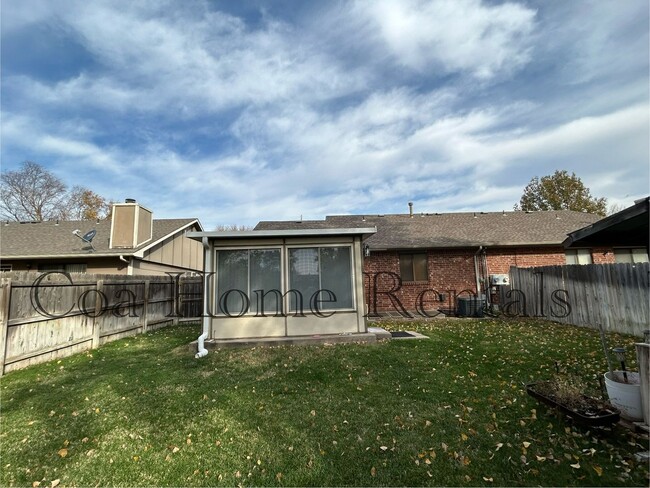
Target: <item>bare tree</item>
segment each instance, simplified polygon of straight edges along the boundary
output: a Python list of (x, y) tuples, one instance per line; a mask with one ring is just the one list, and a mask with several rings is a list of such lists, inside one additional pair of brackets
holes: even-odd
[(69, 191), (66, 184), (53, 174), (37, 163), (25, 161), (18, 170), (2, 172), (0, 183), (0, 213), (4, 219), (23, 221), (39, 221), (59, 219), (64, 220), (79, 220), (102, 219), (110, 216), (112, 202), (84, 187), (76, 186)]
[(3, 172), (1, 176), (0, 199), (0, 210), (2, 217), (19, 221), (27, 221), (31, 220), (40, 221), (61, 218), (67, 196), (65, 183), (40, 165), (30, 161), (25, 161), (19, 170)]
[(607, 210), (607, 214), (608, 216), (619, 212), (625, 209), (627, 207), (626, 206), (622, 204), (618, 204), (614, 203), (615, 204), (610, 204)]
[(253, 228), (254, 227), (248, 225), (228, 224), (220, 224), (215, 227), (216, 232), (217, 231), (243, 231), (252, 230)]

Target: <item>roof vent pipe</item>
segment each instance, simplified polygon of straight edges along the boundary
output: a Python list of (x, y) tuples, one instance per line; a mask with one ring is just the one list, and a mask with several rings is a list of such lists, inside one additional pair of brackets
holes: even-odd
[(409, 210), (409, 214), (412, 219), (413, 216), (413, 202), (408, 202)]

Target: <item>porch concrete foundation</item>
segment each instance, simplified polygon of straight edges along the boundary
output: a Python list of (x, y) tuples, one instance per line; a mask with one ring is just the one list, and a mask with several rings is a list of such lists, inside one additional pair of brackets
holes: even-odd
[[(363, 333), (332, 335), (297, 336), (285, 337), (274, 337), (231, 339), (212, 339), (206, 340), (204, 344), (206, 349), (218, 349), (238, 347), (249, 347), (291, 345), (317, 345), (347, 343), (376, 343), (378, 339), (377, 334), (368, 332), (369, 333)], [(190, 352), (197, 353), (197, 341), (192, 341), (189, 346)]]

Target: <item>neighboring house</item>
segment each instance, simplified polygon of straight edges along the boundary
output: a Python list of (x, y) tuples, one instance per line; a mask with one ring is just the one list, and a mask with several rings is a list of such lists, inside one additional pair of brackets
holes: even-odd
[(613, 249), (614, 261), (618, 263), (633, 263), (648, 262), (650, 233), (649, 224), (650, 217), (649, 212), (649, 204), (650, 196), (636, 201), (634, 205), (600, 220), (592, 224), (570, 233), (563, 243), (568, 252), (576, 248), (609, 247)]
[(375, 228), (350, 228), (220, 232), (192, 232), (189, 236), (202, 242), (205, 249), (205, 312), (203, 318), (203, 332), (198, 345), (199, 357), (207, 352), (203, 346), (221, 342), (259, 338), (285, 340), (302, 336), (328, 336), (335, 340), (369, 340), (366, 326), (362, 263), (363, 239), (375, 232)]
[(506, 283), (510, 266), (528, 267), (550, 265), (614, 262), (610, 247), (594, 246), (565, 250), (562, 244), (568, 233), (597, 221), (599, 217), (591, 214), (566, 211), (441, 213), (329, 216), (320, 221), (262, 221), (255, 228), (259, 230), (344, 227), (377, 227), (377, 232), (366, 240), (364, 267), (366, 294), (370, 312), (456, 310), (456, 297), (476, 293), (486, 295), (487, 301), (496, 302), (498, 293), (495, 283)]
[[(203, 252), (201, 244), (185, 236), (189, 232), (203, 230), (198, 219), (154, 219), (151, 211), (131, 200), (125, 203), (113, 205), (111, 218), (99, 221), (80, 221), (4, 222), (0, 224), (0, 264), (2, 271), (60, 271), (90, 273), (138, 275), (158, 275), (167, 272), (200, 272), (203, 268)], [(97, 231), (90, 243), (78, 238), (93, 230)]]

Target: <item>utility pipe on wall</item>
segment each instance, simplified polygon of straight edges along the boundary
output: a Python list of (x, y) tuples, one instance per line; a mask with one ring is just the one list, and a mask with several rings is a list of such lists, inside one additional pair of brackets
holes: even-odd
[(483, 247), (482, 244), (478, 249), (474, 256), (475, 277), (476, 281), (477, 298), (480, 298), (481, 294), (481, 289), (479, 273), (478, 255), (482, 251)]
[(210, 294), (209, 291), (209, 283), (212, 267), (212, 255), (207, 237), (203, 237), (202, 242), (204, 249), (204, 280), (203, 301), (204, 305), (203, 309), (202, 326), (202, 333), (197, 340), (197, 346), (198, 352), (194, 355), (197, 359), (207, 355), (208, 351), (205, 347), (205, 339), (207, 339), (210, 325), (210, 319), (208, 303)]
[(490, 277), (487, 258), (487, 248), (484, 247), (482, 256), (483, 272), (483, 277), (486, 284), (485, 286), (486, 290), (485, 295), (486, 303), (488, 307), (491, 307), (491, 285), (489, 277)]

